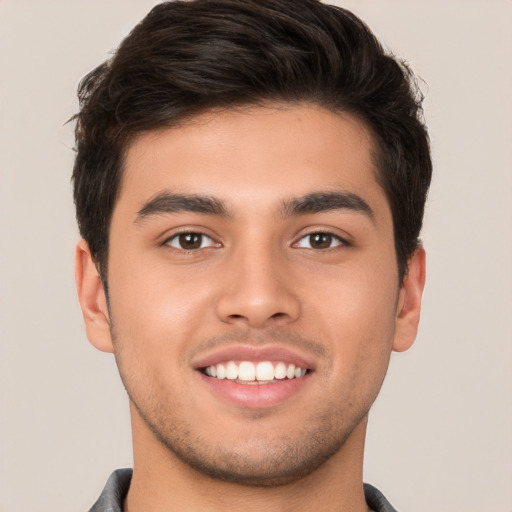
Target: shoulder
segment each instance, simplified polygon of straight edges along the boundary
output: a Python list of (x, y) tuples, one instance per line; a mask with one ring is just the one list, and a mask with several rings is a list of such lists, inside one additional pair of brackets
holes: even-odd
[(377, 512), (397, 512), (395, 508), (394, 508), (380, 491), (372, 485), (365, 483), (364, 488), (365, 498), (368, 505), (372, 511)]
[(113, 472), (109, 478), (99, 498), (88, 512), (123, 512), (123, 502), (129, 488), (132, 476), (132, 469), (128, 468), (123, 468)]

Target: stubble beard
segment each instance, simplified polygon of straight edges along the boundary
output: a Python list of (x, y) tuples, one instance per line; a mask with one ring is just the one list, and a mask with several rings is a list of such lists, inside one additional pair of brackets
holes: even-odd
[(229, 432), (226, 433), (226, 444), (213, 447), (176, 418), (166, 419), (158, 410), (144, 410), (130, 397), (139, 415), (155, 437), (165, 448), (182, 462), (199, 473), (213, 479), (240, 485), (255, 487), (277, 487), (297, 482), (316, 471), (341, 449), (356, 426), (363, 420), (367, 412), (348, 425), (341, 418), (327, 417), (317, 417), (316, 425), (306, 424), (299, 437), (270, 440), (263, 437), (252, 443), (253, 447), (247, 450), (247, 446), (239, 446), (229, 442)]
[[(220, 440), (214, 445), (202, 436), (193, 422), (186, 420), (186, 413), (195, 407), (190, 403), (179, 405), (167, 398), (165, 386), (158, 386), (144, 370), (135, 377), (132, 372), (123, 367), (122, 349), (112, 328), (112, 335), (114, 340), (116, 360), (123, 383), (131, 402), (145, 425), (164, 448), (173, 456), (200, 474), (221, 481), (250, 487), (277, 487), (297, 482), (316, 471), (342, 449), (354, 429), (365, 419), (378, 391), (364, 401), (354, 396), (352, 383), (345, 383), (342, 389), (331, 391), (331, 399), (300, 415), (297, 421), (301, 423), (301, 428), (295, 429), (292, 436), (285, 432), (276, 437), (274, 432), (246, 438), (247, 442), (231, 439), (231, 432), (227, 431), (225, 440)], [(254, 421), (265, 421), (265, 417), (273, 412), (261, 413), (261, 419), (254, 415)]]

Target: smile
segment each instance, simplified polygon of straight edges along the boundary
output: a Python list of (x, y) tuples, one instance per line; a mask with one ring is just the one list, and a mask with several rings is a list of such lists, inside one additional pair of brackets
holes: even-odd
[(244, 384), (263, 384), (270, 383), (287, 379), (296, 379), (304, 377), (307, 373), (307, 369), (283, 362), (260, 361), (254, 363), (250, 361), (242, 361), (240, 362), (230, 361), (216, 364), (205, 367), (203, 370), (207, 376), (218, 379), (225, 379)]
[(301, 395), (304, 389), (310, 389), (317, 369), (317, 365), (313, 357), (303, 357), (293, 350), (283, 347), (269, 345), (265, 346), (252, 344), (237, 344), (224, 347), (203, 355), (192, 363), (198, 377), (212, 396), (239, 409), (256, 409), (261, 410), (278, 406)]

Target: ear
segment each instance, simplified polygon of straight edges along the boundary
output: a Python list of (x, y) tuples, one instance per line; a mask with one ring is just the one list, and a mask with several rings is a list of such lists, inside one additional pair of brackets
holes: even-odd
[(85, 324), (87, 337), (93, 346), (102, 351), (107, 352), (113, 352), (113, 347), (110, 329), (110, 321), (106, 296), (103, 284), (92, 256), (88, 245), (86, 241), (82, 239), (78, 244), (76, 248), (75, 261), (75, 277), (79, 301), (81, 306)]
[(419, 246), (415, 250), (408, 263), (408, 269), (399, 293), (393, 348), (397, 352), (405, 351), (411, 347), (416, 337), (419, 323), (421, 306), (421, 300), (425, 282), (426, 260), (425, 250)]

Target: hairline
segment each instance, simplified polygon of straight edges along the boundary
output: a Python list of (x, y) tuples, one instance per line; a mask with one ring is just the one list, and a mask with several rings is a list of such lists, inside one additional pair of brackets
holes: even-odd
[[(150, 134), (158, 134), (170, 129), (177, 129), (198, 124), (198, 119), (207, 117), (203, 122), (207, 123), (209, 115), (213, 117), (221, 113), (236, 112), (242, 112), (250, 114), (251, 110), (262, 109), (287, 110), (300, 107), (319, 109), (328, 112), (356, 121), (364, 131), (370, 146), (369, 153), (373, 173), (377, 184), (383, 192), (392, 217), (393, 231), (393, 242), (400, 286), (407, 271), (408, 261), (403, 262), (404, 268), (401, 267), (397, 245), (394, 214), (390, 199), (384, 185), (383, 154), (384, 148), (379, 136), (364, 116), (353, 109), (340, 107), (330, 106), (325, 102), (308, 99), (287, 100), (283, 98), (267, 98), (263, 97), (250, 102), (234, 102), (230, 105), (214, 104), (202, 108), (198, 106), (183, 113), (167, 123), (161, 123), (150, 128), (128, 131), (119, 146), (119, 179), (106, 231), (106, 244), (100, 260), (96, 264), (104, 285), (107, 289), (108, 275), (108, 265), (110, 249), (110, 231), (115, 209), (123, 189), (126, 170), (126, 160), (130, 150), (138, 139)], [(416, 246), (421, 245), (418, 240)], [(107, 268), (100, 268), (103, 264)]]

